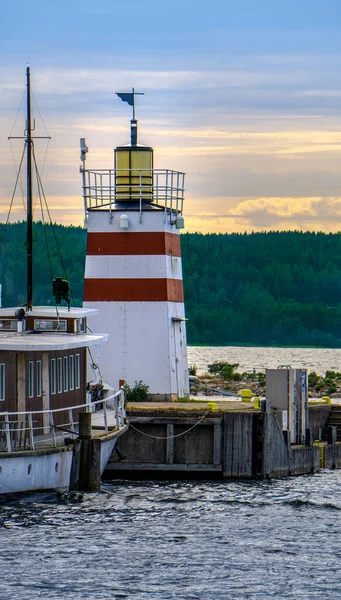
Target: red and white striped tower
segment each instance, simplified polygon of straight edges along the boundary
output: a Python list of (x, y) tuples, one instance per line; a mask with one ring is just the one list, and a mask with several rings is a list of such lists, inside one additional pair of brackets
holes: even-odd
[[(168, 170), (157, 170), (153, 168), (153, 148), (137, 145), (137, 122), (134, 114), (131, 123), (131, 144), (115, 148), (115, 168), (111, 170), (86, 170), (84, 162), (87, 150), (85, 140), (81, 140), (83, 192), (88, 229), (84, 289), (84, 306), (98, 308), (100, 313), (92, 319), (91, 330), (109, 332), (109, 341), (102, 350), (101, 369), (104, 381), (116, 381), (117, 386), (122, 378), (131, 386), (141, 380), (148, 385), (151, 396), (160, 399), (174, 399), (188, 395), (188, 372), (185, 317), (179, 230), (184, 226), (182, 214), (184, 194), (184, 174)], [(121, 94), (122, 99), (134, 106), (134, 90), (132, 94)]]

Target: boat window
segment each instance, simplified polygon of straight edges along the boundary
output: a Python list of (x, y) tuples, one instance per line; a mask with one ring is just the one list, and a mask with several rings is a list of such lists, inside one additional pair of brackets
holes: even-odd
[(38, 360), (36, 366), (37, 386), (37, 395), (38, 397), (42, 395), (42, 361), (40, 360)]
[(51, 394), (56, 394), (56, 359), (54, 358), (52, 359), (51, 360), (51, 372), (50, 376), (51, 378)]
[(58, 393), (61, 393), (62, 391), (62, 358), (58, 358), (57, 361), (57, 389)]
[(70, 390), (74, 390), (75, 377), (74, 376), (74, 355), (70, 355), (69, 358), (69, 388)]
[(29, 398), (35, 397), (34, 396), (34, 361), (29, 361), (28, 380)]
[(34, 322), (34, 329), (38, 331), (67, 331), (67, 324), (66, 320), (50, 319), (35, 319)]
[(64, 388), (64, 392), (67, 392), (69, 388), (68, 387), (69, 380), (68, 363), (68, 356), (64, 356), (63, 359), (63, 374)]
[(17, 331), (17, 320), (15, 319), (0, 319), (0, 331), (3, 330)]
[(76, 388), (79, 389), (80, 387), (80, 354), (76, 354), (75, 357), (75, 378)]
[(1, 364), (0, 365), (0, 399), (1, 401), (5, 400), (5, 364), (3, 363)]

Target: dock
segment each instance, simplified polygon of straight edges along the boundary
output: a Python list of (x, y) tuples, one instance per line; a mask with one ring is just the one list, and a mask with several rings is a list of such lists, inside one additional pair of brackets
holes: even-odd
[(312, 473), (322, 468), (341, 468), (341, 442), (336, 441), (336, 428), (328, 425), (332, 407), (324, 404), (309, 405), (309, 439), (305, 445), (292, 445), (287, 441), (275, 410), (268, 411), (254, 408), (252, 403), (237, 401), (217, 401), (214, 410), (206, 403), (190, 403), (144, 402), (126, 406), (129, 428), (125, 435), (121, 437), (105, 471), (105, 478), (175, 476), (180, 478), (188, 476), (204, 476), (225, 479), (250, 479), (279, 477)]

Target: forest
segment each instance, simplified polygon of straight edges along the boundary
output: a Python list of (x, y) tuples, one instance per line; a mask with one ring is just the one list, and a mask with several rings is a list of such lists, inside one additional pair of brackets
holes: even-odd
[[(233, 344), (341, 347), (341, 235), (295, 231), (242, 234), (181, 234), (181, 240), (188, 340), (189, 344), (218, 345), (229, 345)], [(51, 226), (36, 222), (34, 226), (34, 248), (35, 304), (53, 304), (51, 279), (58, 276), (67, 277), (71, 284), (73, 303), (79, 306), (82, 300), (86, 237), (86, 231), (80, 227)], [(22, 222), (7, 225), (0, 224), (0, 282), (2, 286), (2, 306), (24, 304), (26, 280), (25, 247), (26, 225)]]

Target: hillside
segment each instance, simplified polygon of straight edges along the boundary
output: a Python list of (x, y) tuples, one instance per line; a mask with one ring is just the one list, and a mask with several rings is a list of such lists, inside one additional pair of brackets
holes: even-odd
[[(227, 345), (233, 343), (260, 345), (315, 345), (329, 347), (341, 347), (341, 234), (331, 234), (291, 232), (273, 232), (249, 234), (185, 234), (181, 236), (184, 281), (189, 343)], [(8, 225), (0, 257), (0, 277), (3, 305), (24, 303), (25, 297), (25, 223)], [(51, 226), (46, 228), (51, 266), (50, 270), (43, 226), (37, 222), (34, 226), (35, 303), (50, 303), (51, 277), (64, 276)], [(55, 232), (75, 300), (80, 303), (82, 299), (86, 233), (82, 228), (56, 225)], [(0, 243), (3, 237), (4, 225), (0, 224)]]

